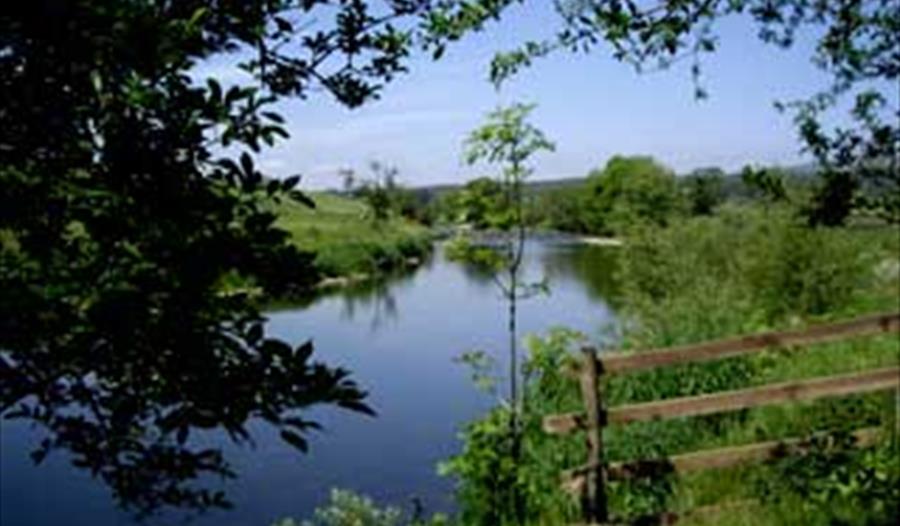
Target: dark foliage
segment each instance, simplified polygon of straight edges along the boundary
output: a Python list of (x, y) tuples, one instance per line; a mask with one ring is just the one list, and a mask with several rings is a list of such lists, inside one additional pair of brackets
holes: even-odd
[(725, 200), (724, 185), (726, 174), (720, 168), (707, 168), (694, 171), (679, 182), (684, 189), (688, 202), (689, 212), (693, 215), (711, 215), (716, 207)]
[[(316, 279), (311, 256), (292, 248), (261, 201), (265, 199), (295, 199), (312, 204), (296, 187), (300, 177), (269, 181), (257, 168), (250, 154), (286, 135), (282, 117), (267, 108), (281, 96), (304, 96), (322, 88), (350, 107), (364, 103), (400, 71), (413, 43), (414, 31), (391, 24), (397, 20), (418, 31), (437, 13), (453, 16), (457, 2), (442, 3), (439, 11), (427, 1), (226, 1), (201, 0), (130, 2), (106, 0), (6, 2), (0, 16), (0, 383), (0, 411), (5, 418), (25, 419), (41, 425), (47, 437), (32, 455), (37, 462), (53, 449), (68, 449), (73, 463), (106, 483), (120, 503), (145, 514), (166, 506), (200, 509), (228, 505), (225, 496), (197, 484), (198, 477), (233, 475), (220, 451), (200, 448), (192, 438), (198, 430), (229, 434), (237, 442), (249, 441), (246, 422), (259, 418), (278, 428), (285, 441), (305, 452), (307, 431), (316, 427), (300, 411), (323, 402), (370, 414), (363, 393), (344, 372), (313, 361), (310, 341), (297, 346), (267, 336), (260, 310), (243, 294), (221, 294), (222, 277), (236, 273), (274, 294), (307, 287)], [(223, 87), (214, 79), (194, 80), (187, 73), (201, 61), (235, 51), (253, 85)]]

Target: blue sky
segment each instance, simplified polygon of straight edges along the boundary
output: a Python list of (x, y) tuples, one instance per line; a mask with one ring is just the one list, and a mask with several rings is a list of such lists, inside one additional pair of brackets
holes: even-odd
[[(462, 181), (491, 172), (489, 167), (466, 167), (461, 160), (461, 146), (467, 132), (480, 124), (485, 114), (499, 105), (519, 101), (538, 104), (531, 120), (556, 142), (557, 150), (534, 159), (534, 180), (582, 176), (616, 154), (650, 154), (680, 173), (699, 167), (715, 165), (734, 170), (746, 164), (789, 164), (805, 162), (790, 116), (776, 112), (773, 101), (803, 97), (824, 86), (828, 79), (812, 65), (810, 38), (786, 52), (759, 42), (753, 25), (744, 19), (726, 19), (719, 24), (720, 46), (717, 52), (704, 58), (704, 85), (711, 97), (697, 102), (687, 62), (660, 73), (641, 74), (609, 57), (608, 48), (596, 48), (590, 55), (560, 53), (536, 63), (497, 91), (486, 79), (489, 60), (496, 51), (508, 49), (527, 39), (550, 36), (554, 21), (548, 2), (546, 8), (530, 6), (516, 6), (499, 22), (451, 47), (439, 62), (424, 56), (412, 60), (409, 73), (386, 87), (381, 99), (354, 111), (342, 107), (321, 94), (281, 103), (279, 109), (286, 117), (291, 137), (259, 157), (260, 165), (275, 177), (301, 173), (305, 188), (339, 187), (337, 170), (345, 166), (366, 174), (369, 161), (378, 160), (399, 167), (401, 182), (413, 186)], [(202, 66), (197, 74), (227, 77), (231, 65), (226, 61)]]

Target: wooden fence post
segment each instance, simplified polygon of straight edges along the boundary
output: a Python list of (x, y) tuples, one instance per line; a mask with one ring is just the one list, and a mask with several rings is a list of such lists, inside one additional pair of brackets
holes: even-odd
[(586, 415), (588, 454), (588, 465), (591, 469), (587, 477), (582, 496), (582, 510), (585, 520), (590, 524), (605, 524), (608, 520), (606, 492), (607, 470), (604, 458), (603, 449), (602, 428), (605, 424), (604, 412), (600, 390), (600, 375), (602, 371), (596, 355), (596, 350), (592, 347), (584, 347), (580, 381), (582, 396), (585, 405)]

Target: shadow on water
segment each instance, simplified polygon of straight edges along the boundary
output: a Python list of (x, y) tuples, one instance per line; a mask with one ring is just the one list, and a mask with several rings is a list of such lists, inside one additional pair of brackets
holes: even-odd
[(593, 300), (603, 301), (614, 307), (620, 291), (617, 284), (616, 275), (618, 271), (620, 249), (616, 247), (593, 246), (575, 242), (557, 242), (553, 250), (545, 250), (540, 252), (541, 261), (546, 276), (551, 279), (562, 277), (577, 280)]

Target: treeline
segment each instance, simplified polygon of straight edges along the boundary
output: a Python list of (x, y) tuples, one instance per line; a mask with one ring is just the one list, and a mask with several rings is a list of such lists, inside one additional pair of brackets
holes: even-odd
[[(897, 199), (878, 187), (847, 187), (835, 194), (835, 186), (826, 184), (833, 174), (819, 172), (812, 166), (788, 168), (773, 167), (759, 168), (748, 167), (737, 173), (729, 174), (717, 167), (702, 168), (678, 177), (673, 170), (649, 156), (615, 156), (602, 168), (592, 170), (585, 178), (565, 180), (557, 184), (533, 183), (526, 186), (526, 220), (532, 228), (605, 236), (620, 235), (626, 227), (642, 224), (662, 227), (679, 218), (710, 215), (725, 202), (772, 204), (778, 202), (790, 203), (809, 224), (842, 225), (852, 217), (872, 217), (882, 221), (897, 222), (900, 217)], [(425, 190), (413, 191), (415, 206), (420, 207), (419, 218), (430, 224), (467, 225), (477, 229), (502, 229), (508, 221), (510, 201), (499, 181), (481, 176), (460, 187), (429, 192)]]

